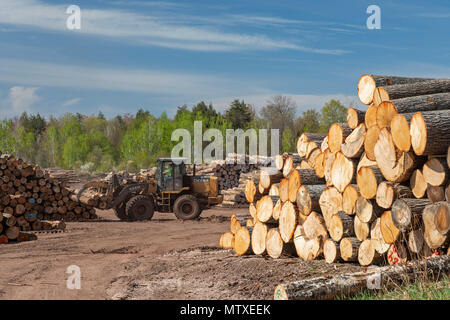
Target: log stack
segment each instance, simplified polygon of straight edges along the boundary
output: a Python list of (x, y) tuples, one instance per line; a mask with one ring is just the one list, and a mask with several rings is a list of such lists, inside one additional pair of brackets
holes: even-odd
[(97, 218), (94, 207), (74, 201), (75, 195), (61, 184), (50, 177), (49, 173), (43, 170), (38, 166), (29, 164), (11, 155), (2, 155), (0, 158), (0, 212), (17, 217), (21, 222), (22, 230), (33, 230), (33, 223), (37, 220), (61, 220), (70, 221), (92, 219)]
[(450, 241), (450, 186), (450, 80), (363, 75), (358, 84), (359, 99), (369, 107), (364, 111), (348, 108), (347, 123), (332, 124), (326, 135), (305, 133), (297, 139), (297, 156), (295, 162), (291, 155), (281, 155), (276, 158), (274, 169), (261, 170), (258, 181), (248, 180), (243, 191), (249, 204), (250, 222), (238, 227), (245, 236), (236, 238), (233, 245), (247, 250), (239, 250), (238, 254), (266, 254), (275, 259), (283, 254), (297, 255), (306, 261), (322, 257), (329, 263), (340, 261), (354, 262), (364, 266), (375, 264), (396, 264), (419, 258), (447, 254)]

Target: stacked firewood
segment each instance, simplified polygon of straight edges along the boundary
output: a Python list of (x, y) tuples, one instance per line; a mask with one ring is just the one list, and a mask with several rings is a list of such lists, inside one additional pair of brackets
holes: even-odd
[[(288, 155), (278, 157), (274, 168), (261, 171), (258, 183), (250, 179), (245, 186), (245, 196), (250, 203), (249, 212), (253, 221), (237, 227), (234, 221), (228, 236), (223, 235), (220, 243), (223, 248), (234, 248), (237, 254), (267, 254), (275, 259), (284, 253), (298, 256), (307, 261), (322, 257), (329, 263), (340, 261), (356, 261), (364, 266), (383, 263), (396, 264), (416, 258), (448, 254), (450, 222), (449, 185), (450, 147), (450, 80), (441, 80), (363, 75), (358, 84), (358, 93), (361, 101), (370, 107), (364, 112), (349, 107), (347, 115), (347, 123), (333, 124), (326, 135), (304, 133), (297, 140), (298, 159)], [(294, 163), (300, 161), (301, 165), (295, 167)]]
[(38, 166), (29, 164), (20, 159), (10, 155), (2, 155), (0, 158), (0, 212), (18, 218), (20, 227), (24, 230), (39, 230), (39, 224), (34, 222), (38, 220), (61, 220), (70, 221), (96, 218), (95, 211), (92, 207), (76, 202), (76, 197), (66, 188), (50, 177), (49, 173), (44, 171)]

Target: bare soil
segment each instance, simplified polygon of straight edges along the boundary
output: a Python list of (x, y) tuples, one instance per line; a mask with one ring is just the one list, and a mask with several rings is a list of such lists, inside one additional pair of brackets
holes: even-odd
[[(0, 285), (0, 299), (271, 299), (276, 285), (281, 282), (350, 271), (360, 270), (359, 266), (352, 264), (340, 264), (328, 265), (323, 260), (306, 262), (294, 257), (285, 257), (275, 260), (260, 256), (237, 257), (231, 250), (223, 250), (218, 247), (219, 234), (229, 230), (229, 217), (234, 213), (245, 213), (247, 209), (234, 209), (216, 208), (204, 211), (200, 220), (192, 221), (179, 221), (171, 214), (156, 213), (152, 221), (144, 222), (123, 222), (118, 220), (112, 211), (98, 211), (98, 215), (105, 220), (98, 222), (67, 222), (67, 233), (39, 233), (37, 241), (0, 245), (1, 262)], [(78, 265), (81, 270), (81, 290), (67, 289), (66, 282), (69, 275), (65, 272), (70, 265)]]

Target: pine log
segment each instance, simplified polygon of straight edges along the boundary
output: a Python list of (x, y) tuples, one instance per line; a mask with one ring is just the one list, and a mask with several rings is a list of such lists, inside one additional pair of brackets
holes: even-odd
[(345, 157), (342, 152), (337, 152), (333, 163), (331, 169), (331, 182), (336, 188), (339, 192), (343, 192), (345, 188), (351, 183), (354, 183), (355, 169), (357, 165), (356, 161), (352, 161), (352, 160)]
[(394, 243), (398, 238), (400, 234), (400, 231), (395, 225), (392, 218), (392, 212), (390, 211), (386, 211), (381, 215), (380, 222), (380, 227), (383, 239), (385, 243), (390, 244)]
[(414, 83), (404, 84), (382, 87), (387, 92), (388, 96), (388, 100), (391, 100), (403, 98), (430, 94), (450, 92), (450, 79), (438, 79), (429, 81)]
[(339, 244), (331, 239), (326, 239), (324, 243), (323, 254), (326, 262), (329, 263), (335, 263), (339, 261), (341, 257)]
[(390, 128), (391, 121), (394, 116), (398, 113), (395, 107), (392, 103), (388, 101), (383, 101), (385, 102), (380, 103), (377, 108), (376, 117), (377, 126), (381, 129), (386, 128)]
[(340, 248), (341, 256), (344, 261), (356, 261), (358, 257), (358, 250), (361, 243), (357, 238), (351, 237), (345, 237), (347, 238), (342, 238), (339, 244), (340, 244)]
[(348, 215), (341, 211), (331, 217), (328, 226), (328, 231), (331, 238), (335, 241), (340, 241), (344, 237), (350, 237), (354, 236), (354, 222), (351, 216)]
[(366, 199), (363, 197), (359, 197), (357, 201), (356, 202), (356, 214), (360, 221), (365, 223), (369, 223), (369, 224), (378, 218), (384, 212), (383, 208), (379, 207), (375, 201), (373, 200)]
[(297, 192), (296, 201), (297, 207), (300, 213), (307, 216), (313, 211), (320, 211), (320, 207), (319, 200), (322, 193), (326, 187), (325, 185), (301, 185)]
[(282, 202), (285, 202), (289, 200), (289, 183), (288, 179), (283, 179), (280, 181), (279, 188), (279, 196)]
[(370, 229), (370, 225), (367, 223), (361, 221), (358, 216), (355, 215), (354, 218), (353, 223), (354, 221), (354, 231), (355, 235), (358, 240), (362, 241), (368, 238), (369, 237)]
[(438, 202), (426, 206), (423, 211), (422, 216), (423, 223), (424, 227), (424, 237), (425, 241), (429, 248), (434, 249), (438, 248), (444, 245), (448, 242), (448, 232), (444, 234), (439, 230), (445, 231), (446, 227), (450, 226), (449, 208), (449, 204), (446, 202)]
[(394, 224), (400, 231), (405, 232), (412, 229), (420, 223), (422, 212), (426, 206), (432, 203), (427, 199), (404, 198), (402, 199), (398, 199), (393, 203), (391, 211), (392, 211), (392, 220)]
[(378, 139), (380, 132), (380, 130), (377, 125), (370, 127), (369, 128), (366, 133), (364, 143), (364, 151), (367, 158), (368, 159), (374, 161), (376, 160), (375, 155), (374, 149)]
[(376, 203), (382, 208), (387, 209), (391, 208), (393, 202), (397, 199), (406, 198), (410, 198), (414, 197), (413, 192), (407, 187), (403, 185), (397, 183), (393, 183), (384, 181), (378, 185), (376, 196)]
[(424, 178), (427, 183), (432, 186), (440, 186), (445, 184), (447, 180), (450, 175), (450, 172), (445, 159), (443, 158), (432, 158), (425, 163), (423, 167), (422, 172)]
[(323, 216), (316, 212), (311, 212), (311, 213), (306, 219), (302, 226), (306, 237), (311, 239), (314, 238), (321, 237), (325, 239), (328, 238), (328, 234), (323, 217)]
[(240, 228), (239, 228), (235, 234), (234, 246), (234, 250), (237, 255), (242, 255), (251, 253), (251, 236), (253, 228), (254, 227), (248, 227), (244, 226)]
[(375, 167), (361, 167), (357, 173), (356, 178), (357, 183), (359, 192), (360, 192), (361, 196), (367, 199), (371, 199), (375, 197), (377, 192), (378, 184), (382, 182), (384, 178), (379, 168)]
[(365, 118), (365, 112), (351, 107), (350, 106), (347, 110), (347, 122), (348, 126), (352, 129), (354, 129), (364, 122)]
[(342, 195), (342, 211), (347, 214), (351, 215), (355, 214), (356, 210), (356, 201), (357, 201), (359, 197), (359, 193), (356, 185), (348, 185), (344, 190), (343, 194)]
[(429, 184), (426, 191), (427, 197), (432, 203), (443, 201), (445, 201), (445, 190), (443, 186), (433, 186)]
[(260, 172), (260, 176), (259, 183), (266, 189), (270, 188), (272, 184), (275, 184), (280, 182), (283, 177), (283, 174), (275, 168), (270, 167), (268, 168), (262, 168)]
[(341, 146), (341, 150), (344, 155), (348, 158), (359, 158), (364, 150), (364, 144), (366, 132), (366, 127), (364, 123), (360, 123), (357, 127), (353, 129), (352, 134), (348, 135), (344, 142)]
[(397, 114), (393, 116), (390, 126), (391, 130), (392, 138), (395, 146), (400, 150), (406, 152), (410, 150), (411, 146), (411, 139), (409, 123), (408, 122), (411, 118), (406, 119), (405, 115)]
[(267, 226), (264, 223), (258, 222), (254, 225), (253, 230), (251, 236), (251, 246), (254, 254), (259, 255), (263, 254), (266, 250), (266, 239), (268, 230)]
[(372, 240), (372, 244), (377, 252), (381, 254), (382, 254), (386, 253), (390, 246), (390, 245), (385, 242), (382, 235), (381, 230), (381, 220), (382, 219), (378, 218), (376, 220), (372, 222), (370, 232), (370, 239)]
[(287, 243), (291, 240), (298, 222), (298, 217), (297, 210), (291, 202), (287, 201), (282, 206), (282, 207), (279, 219), (279, 232), (284, 242)]
[(422, 198), (425, 194), (428, 185), (420, 169), (415, 169), (417, 170), (414, 170), (410, 178), (410, 184), (413, 195), (417, 198)]
[(301, 176), (298, 170), (294, 169), (293, 169), (290, 174), (288, 180), (288, 199), (291, 203), (296, 201), (297, 192), (301, 184)]
[(411, 144), (414, 151), (417, 155), (439, 155), (444, 154), (448, 151), (448, 147), (450, 143), (450, 110), (442, 110), (444, 111), (418, 112), (412, 117), (410, 125)]
[(363, 266), (367, 266), (372, 264), (376, 264), (380, 262), (382, 257), (375, 249), (372, 239), (365, 239), (360, 245), (358, 249), (358, 262)]
[(415, 229), (417, 230), (413, 230), (408, 233), (408, 240), (407, 245), (409, 250), (413, 253), (419, 254), (422, 252), (424, 243), (424, 239), (423, 235), (424, 233), (422, 229)]
[(450, 256), (443, 256), (409, 263), (400, 265), (382, 267), (370, 269), (355, 273), (349, 274), (329, 276), (324, 276), (291, 282), (278, 285), (274, 291), (274, 300), (304, 300), (331, 299), (346, 295), (348, 296), (367, 288), (367, 284), (372, 280), (374, 275), (380, 275), (380, 287), (387, 288), (391, 288), (417, 279), (419, 273), (424, 273), (427, 277), (432, 276), (438, 277), (450, 273)]
[(397, 241), (391, 245), (387, 253), (387, 260), (389, 264), (389, 265), (393, 265), (401, 263), (405, 263), (408, 259), (408, 255), (407, 251), (405, 247), (401, 242)]
[(332, 153), (335, 153), (341, 150), (341, 146), (344, 141), (347, 137), (347, 136), (351, 134), (352, 130), (346, 123), (336, 123), (330, 126), (328, 133), (328, 147)]
[(319, 199), (319, 203), (321, 210), (322, 214), (324, 217), (326, 224), (328, 224), (329, 217), (330, 217), (340, 211), (342, 211), (342, 195), (336, 188), (332, 187), (327, 187), (321, 194)]

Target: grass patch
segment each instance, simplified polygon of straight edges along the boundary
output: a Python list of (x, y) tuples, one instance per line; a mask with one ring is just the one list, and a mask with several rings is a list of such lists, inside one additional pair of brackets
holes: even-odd
[(392, 288), (388, 289), (372, 290), (364, 290), (351, 297), (343, 298), (340, 299), (361, 300), (450, 300), (450, 277), (446, 275), (437, 281), (426, 280), (424, 281), (417, 280), (408, 284), (402, 285), (396, 285)]

